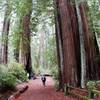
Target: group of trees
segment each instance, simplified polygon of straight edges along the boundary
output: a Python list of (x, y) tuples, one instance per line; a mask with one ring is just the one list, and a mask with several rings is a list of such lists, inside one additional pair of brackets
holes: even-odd
[[(10, 43), (12, 42), (13, 46), (13, 51), (14, 59), (18, 62), (24, 65), (25, 70), (30, 74), (32, 73), (32, 62), (33, 62), (34, 62), (34, 66), (37, 68), (41, 67), (45, 69), (48, 65), (50, 69), (58, 64), (59, 80), (59, 88), (63, 88), (64, 84), (67, 83), (73, 86), (80, 86), (84, 88), (87, 81), (88, 80), (95, 80), (100, 79), (100, 74), (98, 70), (99, 68), (99, 55), (99, 41), (98, 37), (99, 35), (100, 25), (98, 21), (100, 17), (100, 1), (98, 0), (87, 0), (89, 1), (83, 0), (4, 0), (6, 1), (0, 0), (0, 11), (5, 11), (3, 24), (0, 41), (0, 63), (3, 64), (7, 64), (8, 62), (8, 53), (11, 48), (9, 49), (10, 45), (8, 40), (11, 40)], [(33, 35), (33, 41), (36, 41), (31, 43), (31, 39)], [(58, 56), (56, 54), (56, 49), (55, 44), (56, 46), (57, 44), (57, 52)], [(54, 27), (55, 29), (55, 35), (50, 33), (54, 33)], [(56, 38), (56, 44), (55, 43), (55, 36)], [(31, 56), (34, 60), (32, 61)], [(58, 57), (58, 62), (57, 63), (57, 59)], [(40, 70), (37, 72), (41, 72)], [(96, 10), (96, 15), (95, 13)]]
[[(89, 25), (89, 17), (91, 20), (90, 24), (91, 23), (93, 23), (93, 20), (95, 19), (91, 19), (90, 16), (88, 16), (88, 11), (89, 13), (91, 8), (92, 11), (91, 4), (95, 3), (95, 4), (100, 2), (98, 0), (94, 1), (76, 0), (55, 0), (55, 4), (57, 12), (55, 17), (56, 27), (57, 45), (59, 61), (59, 74), (60, 84), (59, 88), (63, 88), (64, 84), (68, 84), (74, 86), (78, 86), (83, 88), (86, 86), (86, 82), (90, 80), (95, 80), (100, 79), (99, 74), (100, 74), (99, 71), (97, 71), (99, 68), (99, 66), (97, 62), (95, 62), (97, 54), (97, 53), (99, 54), (100, 53), (96, 51), (96, 48), (98, 48), (97, 42), (97, 38), (95, 42), (94, 39), (96, 36), (96, 35), (92, 33), (90, 27), (91, 25)], [(99, 13), (99, 6), (97, 6), (97, 10)], [(93, 29), (94, 24), (92, 24), (93, 25), (92, 28)], [(100, 16), (100, 13), (97, 14)], [(90, 4), (88, 7), (88, 3)], [(94, 13), (93, 11), (92, 13)], [(89, 7), (90, 5), (90, 8)], [(100, 26), (99, 27), (100, 29)]]
[[(31, 61), (31, 56), (30, 39), (31, 34), (30, 29), (30, 22), (32, 11), (32, 0), (27, 0), (23, 1), (23, 0), (20, 1), (16, 0), (18, 1), (13, 0), (9, 1), (10, 0), (8, 0), (2, 1), (2, 5), (1, 3), (2, 9), (6, 10), (5, 11), (3, 24), (2, 33), (1, 31), (2, 35), (1, 33), (2, 38), (0, 43), (1, 45), (0, 49), (1, 51), (1, 63), (3, 64), (7, 64), (8, 62), (8, 43), (9, 35), (12, 35), (13, 36), (14, 52), (14, 57), (16, 60), (17, 61), (21, 63), (25, 66), (25, 69), (29, 72), (27, 73), (31, 73), (31, 66), (32, 68)], [(17, 28), (13, 31), (12, 32), (11, 27), (15, 27)], [(13, 34), (9, 34), (10, 30)], [(15, 18), (12, 17), (17, 17)]]
[(0, 40), (0, 62), (2, 64), (7, 64), (12, 60), (13, 62), (13, 59), (19, 63), (23, 64), (26, 71), (30, 74), (32, 73), (32, 67), (38, 69), (38, 73), (42, 72), (40, 68), (48, 66), (48, 64), (46, 63), (50, 62), (46, 60), (48, 51), (47, 50), (49, 39), (52, 38), (52, 33), (54, 33), (55, 32), (51, 30), (54, 30), (54, 23), (53, 5), (53, 1), (51, 0), (46, 1), (46, 0), (24, 0), (4, 0), (6, 1), (1, 0), (0, 3), (1, 1), (0, 7), (1, 7), (0, 11), (2, 12), (3, 10), (5, 13), (3, 22), (2, 32), (0, 32), (1, 37)]

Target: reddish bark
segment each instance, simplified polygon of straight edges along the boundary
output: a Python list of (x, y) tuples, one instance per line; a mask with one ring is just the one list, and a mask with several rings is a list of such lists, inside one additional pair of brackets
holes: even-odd
[(61, 34), (61, 30), (60, 25), (61, 25), (59, 13), (58, 14), (59, 10), (58, 5), (58, 1), (54, 1), (55, 8), (57, 11), (57, 13), (55, 15), (55, 25), (56, 31), (55, 29), (56, 34), (56, 38), (57, 50), (57, 54), (58, 58), (57, 56), (58, 60), (58, 65), (59, 69), (58, 67), (59, 73), (59, 86), (58, 90), (63, 89), (64, 91), (64, 85), (63, 72), (63, 66), (64, 68), (63, 63), (63, 57), (62, 44), (62, 40), (60, 32)]
[(77, 83), (78, 81), (77, 86), (80, 86), (81, 80), (81, 72), (80, 59), (80, 44), (79, 35), (79, 31), (78, 26), (79, 28), (78, 23), (77, 14), (76, 10), (76, 6), (73, 4), (69, 3), (68, 8), (69, 8), (69, 12), (70, 16), (72, 29), (74, 42), (75, 50), (75, 54), (77, 65), (77, 70), (76, 68), (77, 72), (77, 80), (78, 78)]
[(23, 29), (21, 41), (19, 42), (21, 42), (20, 46), (21, 46), (20, 50), (21, 48), (20, 55), (20, 63), (22, 63), (27, 71), (29, 72), (27, 73), (31, 73), (31, 66), (32, 68), (31, 61), (31, 54), (30, 41), (30, 31), (29, 26), (31, 13), (30, 11), (29, 14), (25, 15), (23, 19), (23, 24), (22, 22), (23, 26)]
[(60, 29), (61, 27), (61, 32), (60, 32), (62, 39), (63, 54), (64, 56), (64, 64), (63, 73), (64, 79), (64, 83), (68, 83), (74, 86), (76, 86), (77, 82), (77, 70), (76, 66), (77, 66), (76, 62), (75, 51), (74, 42), (72, 29), (70, 15), (68, 6), (69, 4), (69, 2), (65, 0), (59, 0), (58, 3), (59, 12), (58, 12), (60, 16), (60, 20), (59, 21), (61, 22)]
[(31, 4), (28, 9), (27, 12), (26, 11), (24, 15), (23, 13), (22, 22), (22, 30), (23, 30), (21, 34), (20, 45), (20, 53), (19, 62), (23, 64), (25, 68), (25, 69), (29, 74), (29, 79), (33, 77), (32, 71), (31, 56), (31, 49), (30, 44), (31, 40), (30, 42), (31, 37), (29, 36), (31, 36), (30, 33), (30, 21), (32, 10), (32, 0), (29, 1), (27, 0), (28, 1), (26, 2)]
[[(56, 2), (57, 13), (56, 26), (56, 34), (58, 49), (58, 56), (59, 60), (60, 70), (62, 70), (61, 74), (62, 80), (63, 78), (64, 83), (69, 83), (71, 85), (76, 86), (80, 86), (81, 82), (81, 66), (80, 49), (80, 43), (79, 32), (78, 19), (75, 5), (71, 4), (70, 1), (71, 0), (55, 0)], [(84, 41), (86, 54), (86, 58), (87, 68), (85, 69), (87, 72), (87, 79), (96, 79), (96, 73), (94, 63), (95, 52), (94, 48), (92, 35), (89, 30), (88, 22), (86, 14), (87, 7), (86, 3), (81, 3), (80, 6), (80, 10), (82, 22), (82, 28), (84, 35), (85, 40)], [(61, 68), (61, 62), (62, 58), (59, 57), (61, 52), (60, 53), (59, 46), (62, 45), (63, 59), (63, 68)], [(59, 44), (59, 39), (61, 40), (61, 44)]]

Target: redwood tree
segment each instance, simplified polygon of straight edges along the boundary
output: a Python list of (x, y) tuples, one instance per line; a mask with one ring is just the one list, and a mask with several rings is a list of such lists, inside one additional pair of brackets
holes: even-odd
[[(84, 88), (87, 80), (90, 79), (95, 79), (96, 77), (94, 62), (95, 53), (93, 44), (93, 40), (92, 35), (89, 30), (88, 22), (86, 14), (87, 6), (86, 2), (82, 2), (78, 3), (76, 0), (73, 2), (70, 1), (72, 0), (55, 0), (55, 4), (57, 13), (56, 14), (56, 33), (58, 53), (59, 63), (60, 81), (62, 81), (63, 85), (65, 83), (67, 83), (74, 86), (80, 86)], [(63, 64), (62, 62), (63, 60)]]
[(62, 46), (62, 42), (61, 33), (60, 35), (61, 30), (60, 26), (61, 24), (60, 20), (60, 16), (58, 12), (59, 12), (58, 3), (58, 1), (54, 1), (55, 9), (56, 9), (55, 18), (55, 29), (56, 39), (57, 49), (57, 53), (58, 57), (57, 55), (58, 61), (58, 70), (59, 74), (58, 72), (59, 77), (58, 75), (59, 81), (59, 85), (58, 90), (63, 89), (65, 88), (63, 87), (64, 85), (63, 72), (63, 65), (64, 67), (63, 62), (63, 53)]
[(67, 83), (74, 86), (77, 86), (77, 64), (75, 51), (74, 38), (73, 38), (74, 36), (72, 28), (72, 22), (70, 16), (69, 9), (70, 1), (62, 0), (56, 0), (57, 9), (59, 16), (59, 18), (57, 19), (59, 23), (59, 26), (58, 26), (60, 30), (60, 35), (62, 43), (63, 57), (63, 64), (64, 64), (63, 68), (63, 72), (62, 74), (64, 83)]
[(32, 0), (26, 0), (26, 2), (24, 6), (28, 7), (27, 6), (29, 7), (25, 9), (28, 9), (26, 10), (25, 11), (22, 18), (22, 31), (20, 41), (20, 57), (19, 62), (23, 64), (26, 70), (29, 74), (29, 77), (32, 73), (32, 69), (31, 60), (31, 49), (30, 44), (31, 40), (31, 36), (30, 33), (31, 35), (29, 24), (30, 26), (30, 21), (32, 10)]

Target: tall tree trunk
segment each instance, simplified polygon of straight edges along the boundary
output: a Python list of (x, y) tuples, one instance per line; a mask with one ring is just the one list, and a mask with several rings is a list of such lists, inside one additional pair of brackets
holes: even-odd
[(72, 28), (71, 23), (70, 15), (68, 5), (71, 3), (67, 0), (68, 1), (64, 0), (59, 0), (57, 5), (58, 5), (59, 10), (58, 12), (60, 16), (60, 20), (59, 21), (61, 22), (60, 29), (61, 27), (61, 32), (60, 32), (62, 39), (62, 45), (64, 58), (63, 59), (64, 63), (63, 72), (64, 79), (64, 83), (69, 83), (71, 85), (76, 86), (77, 84), (77, 65), (75, 51), (74, 41)]
[[(78, 1), (75, 0), (75, 4), (74, 6), (71, 2), (71, 0), (55, 0), (56, 4), (57, 11), (56, 24), (56, 34), (57, 42), (58, 54), (60, 69), (61, 71), (61, 50), (60, 50), (62, 47), (63, 61), (64, 66), (63, 67), (63, 71), (59, 73), (61, 73), (62, 77), (64, 77), (64, 83), (68, 83), (74, 86), (80, 86), (80, 84), (82, 88), (84, 88), (86, 83), (87, 77), (89, 78), (87, 79), (95, 79), (95, 71), (94, 62), (95, 52), (92, 39), (92, 36), (89, 31), (88, 23), (86, 13), (86, 6), (83, 2), (79, 4)], [(61, 48), (60, 45), (60, 40), (61, 42)], [(90, 72), (89, 70), (90, 68)]]
[(81, 61), (81, 87), (84, 88), (85, 87), (86, 79), (86, 54), (84, 41), (85, 41), (83, 30), (82, 21), (81, 17), (81, 13), (79, 12), (81, 12), (79, 8), (79, 6), (77, 2), (78, 1), (75, 1), (76, 3), (77, 16), (78, 18), (79, 29), (80, 43), (80, 47)]
[(78, 87), (82, 85), (80, 84), (81, 82), (81, 69), (80, 62), (81, 64), (80, 57), (80, 52), (79, 54), (80, 50), (80, 45), (79, 32), (79, 28), (77, 16), (76, 7), (74, 3), (70, 2), (70, 4), (68, 6), (70, 16), (72, 29), (73, 35), (74, 39), (73, 37), (74, 41), (75, 49), (75, 54), (77, 66), (77, 85)]
[(22, 21), (22, 28), (23, 30), (21, 36), (22, 34), (20, 41), (20, 51), (19, 62), (23, 64), (26, 70), (29, 74), (29, 78), (31, 78), (32, 70), (31, 55), (31, 48), (30, 45), (31, 39), (30, 35), (31, 37), (30, 32), (30, 28), (29, 27), (30, 21), (32, 10), (32, 0), (28, 1), (30, 2), (27, 1), (27, 3), (31, 3), (29, 11), (24, 14)]
[(10, 17), (11, 9), (8, 3), (8, 0), (7, 3), (5, 10), (5, 13), (3, 26), (2, 37), (2, 56), (1, 54), (2, 58), (2, 62), (3, 64), (7, 64), (8, 60), (8, 37), (10, 24)]
[(54, 1), (55, 8), (57, 12), (56, 14), (55, 12), (55, 27), (56, 31), (55, 29), (56, 36), (56, 40), (57, 50), (57, 54), (58, 58), (57, 56), (58, 60), (58, 65), (59, 79), (59, 86), (58, 90), (63, 89), (64, 89), (63, 85), (64, 87), (63, 73), (63, 57), (62, 44), (61, 33), (60, 35), (61, 31), (60, 25), (61, 25), (59, 13), (58, 14), (59, 10), (58, 5), (58, 1)]
[(31, 62), (31, 54), (30, 41), (30, 31), (29, 26), (31, 11), (30, 13), (24, 16), (23, 21), (23, 31), (22, 36), (20, 42), (20, 55), (19, 62), (23, 64), (27, 72), (30, 74), (31, 72), (32, 67)]
[(92, 80), (91, 79), (93, 80), (96, 79), (96, 70), (94, 64), (95, 52), (93, 42), (93, 38), (92, 34), (91, 34), (89, 29), (88, 22), (86, 14), (87, 10), (86, 9), (86, 4), (87, 6), (86, 1), (85, 3), (81, 3), (80, 5), (81, 15), (83, 25), (83, 29), (85, 38), (85, 45), (86, 49), (87, 61), (87, 75), (88, 79)]

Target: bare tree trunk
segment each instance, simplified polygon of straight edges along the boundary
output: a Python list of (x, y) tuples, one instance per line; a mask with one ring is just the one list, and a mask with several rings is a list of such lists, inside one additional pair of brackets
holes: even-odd
[(1, 58), (2, 56), (2, 62), (3, 64), (7, 64), (8, 60), (8, 37), (10, 24), (10, 16), (11, 10), (9, 6), (8, 1), (5, 9), (5, 13), (3, 26), (2, 37), (2, 53)]
[(79, 8), (79, 6), (77, 2), (78, 1), (74, 1), (76, 2), (76, 7), (78, 20), (79, 28), (80, 42), (80, 47), (81, 61), (81, 87), (84, 88), (85, 88), (86, 78), (86, 54), (84, 41), (85, 41), (83, 30), (82, 21), (81, 17), (81, 13), (79, 12), (81, 12)]
[(70, 4), (68, 6), (70, 16), (72, 29), (73, 35), (74, 39), (73, 37), (74, 41), (75, 49), (75, 54), (77, 66), (77, 86), (80, 87), (81, 86), (80, 82), (81, 84), (81, 69), (80, 62), (81, 64), (80, 55), (80, 44), (79, 33), (79, 29), (78, 20), (77, 16), (76, 7), (74, 3), (70, 2)]
[(91, 79), (93, 80), (96, 79), (96, 71), (94, 63), (95, 53), (93, 42), (93, 37), (91, 32), (90, 34), (89, 25), (88, 27), (88, 22), (86, 14), (87, 10), (86, 9), (87, 4), (85, 3), (81, 3), (80, 5), (81, 15), (83, 26), (83, 28), (85, 39), (86, 55), (87, 55), (87, 75), (88, 79), (92, 80)]
[(54, 1), (55, 8), (57, 12), (55, 15), (55, 26), (56, 30), (55, 31), (56, 35), (56, 39), (57, 51), (58, 61), (58, 65), (59, 79), (59, 86), (58, 90), (63, 89), (64, 91), (64, 86), (63, 73), (63, 57), (62, 44), (61, 33), (60, 35), (61, 31), (60, 25), (61, 25), (60, 21), (60, 17), (58, 11), (59, 13), (58, 2), (59, 1)]
[(69, 83), (70, 85), (77, 86), (77, 65), (75, 52), (75, 48), (73, 34), (71, 23), (70, 15), (68, 5), (70, 4), (69, 1), (63, 0), (59, 0), (57, 5), (58, 5), (59, 10), (58, 12), (60, 16), (60, 20), (58, 20), (62, 23), (60, 24), (61, 32), (60, 32), (62, 39), (62, 46), (64, 58), (63, 59), (64, 63), (63, 72), (64, 79), (64, 83)]
[[(95, 79), (96, 77), (96, 73), (94, 63), (95, 51), (93, 43), (92, 36), (89, 31), (88, 23), (86, 13), (87, 5), (82, 2), (82, 3), (79, 4), (76, 0), (75, 3), (77, 5), (73, 5), (70, 0), (55, 0), (56, 4), (57, 11), (56, 20), (56, 33), (57, 45), (59, 66), (61, 77), (64, 77), (64, 83), (68, 83), (74, 86), (80, 86), (83, 88), (85, 87), (87, 78), (88, 76), (88, 79)], [(63, 68), (62, 69), (61, 67), (61, 59), (63, 59)], [(64, 54), (63, 55), (63, 56), (60, 55)], [(63, 69), (62, 73), (61, 71)], [(90, 72), (89, 70), (90, 68)], [(62, 57), (64, 58), (61, 58)]]
[(20, 54), (21, 54), (20, 58), (21, 56), (20, 60), (21, 62), (25, 67), (26, 68), (30, 67), (31, 69), (31, 60), (30, 56), (31, 58), (30, 54), (31, 50), (30, 52), (30, 31), (29, 26), (31, 11), (30, 13), (25, 16), (24, 15), (23, 22), (23, 31), (22, 36), (20, 42)]
[[(28, 12), (23, 16), (22, 25), (23, 29), (22, 27), (23, 31), (22, 33), (21, 36), (22, 34), (20, 41), (20, 51), (19, 62), (23, 64), (26, 70), (29, 74), (29, 78), (31, 78), (32, 73), (32, 69), (31, 56), (31, 49), (30, 44), (31, 40), (30, 29), (29, 27), (30, 21), (32, 10), (30, 7), (29, 11), (30, 12)], [(32, 4), (32, 1), (29, 2)]]

